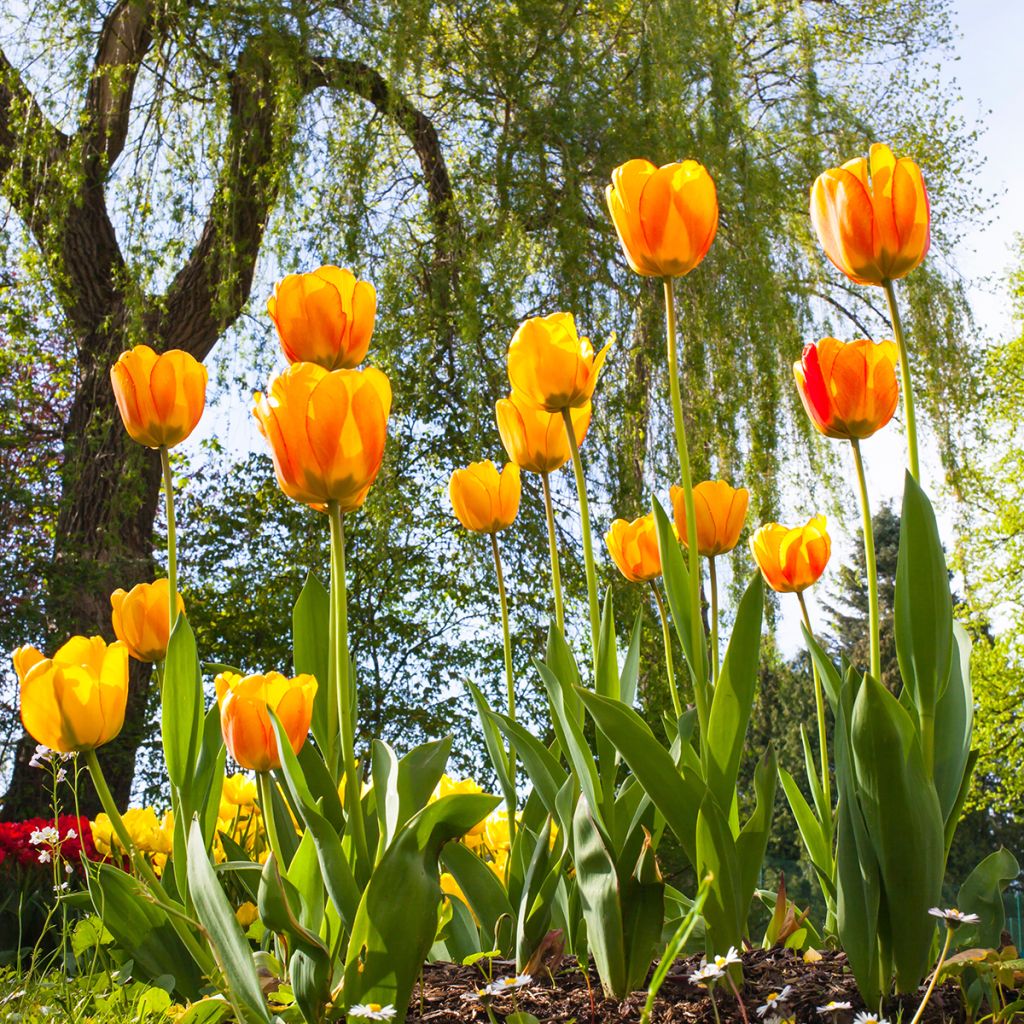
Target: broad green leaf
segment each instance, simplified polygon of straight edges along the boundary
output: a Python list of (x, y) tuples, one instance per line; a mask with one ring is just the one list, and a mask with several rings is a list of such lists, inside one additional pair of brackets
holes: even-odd
[(322, 752), (315, 744), (306, 742), (297, 755), (308, 789), (317, 805), (321, 807), (323, 814), (339, 833), (344, 829), (344, 815), (338, 782), (331, 773), (324, 761)]
[[(611, 590), (606, 595), (601, 618), (596, 673), (595, 692), (611, 700), (620, 701), (620, 689), (615, 621)], [(618, 764), (614, 745), (599, 731), (595, 738), (603, 803), (601, 811), (605, 829), (609, 832), (613, 831), (615, 823), (614, 794)]]
[(521, 892), (516, 923), (516, 961), (517, 971), (523, 970), (549, 930), (552, 913), (552, 898), (561, 874), (561, 857), (555, 857), (551, 850), (552, 819), (549, 815), (539, 836), (522, 829), (516, 840), (532, 843), (532, 849)]
[(920, 714), (929, 717), (934, 715), (936, 706), (946, 689), (951, 671), (953, 640), (953, 617), (947, 566), (932, 506), (924, 492), (908, 471), (906, 475), (900, 526), (900, 539), (894, 599), (894, 635), (901, 676)]
[[(515, 914), (504, 887), (492, 870), (475, 854), (461, 843), (450, 843), (442, 849), (441, 862), (444, 869), (452, 874), (466, 898), (468, 904), (479, 922), (479, 927), (485, 939), (497, 943), (499, 927), (501, 920), (513, 921)], [(503, 952), (508, 952), (508, 947), (503, 944)]]
[(804, 757), (805, 773), (815, 806), (819, 821), (825, 830), (826, 837), (830, 836), (833, 825), (834, 809), (826, 804), (823, 780), (819, 778), (817, 763), (812, 749), (807, 727), (802, 723), (800, 729), (801, 742)]
[(251, 950), (210, 862), (199, 824), (194, 820), (189, 830), (188, 847), (188, 876), (190, 892), (197, 915), (209, 937), (210, 944), (228, 987), (227, 993), (241, 1020), (272, 1024), (252, 959)]
[(400, 800), (398, 822), (399, 827), (425, 807), (442, 777), (451, 751), (452, 735), (417, 745), (399, 760), (398, 777), (398, 789)]
[(177, 1024), (219, 1024), (232, 1012), (230, 1003), (220, 997), (208, 997), (191, 1004), (186, 1012), (177, 1019)]
[(746, 918), (763, 865), (770, 832), (775, 801), (777, 770), (777, 762), (773, 748), (770, 744), (759, 761), (754, 771), (755, 808), (743, 826), (736, 842), (737, 860), (740, 873), (740, 899), (745, 931)]
[(498, 781), (507, 806), (515, 806), (516, 802), (515, 788), (509, 775), (508, 762), (500, 732), (493, 718), (490, 717), (492, 710), (485, 696), (475, 684), (467, 680), (466, 684), (470, 692), (477, 710), (483, 738), (490, 762)]
[(699, 877), (713, 876), (703, 913), (707, 927), (708, 953), (733, 945), (738, 947), (742, 938), (748, 908), (743, 905), (742, 874), (737, 853), (736, 838), (732, 833), (726, 812), (720, 808), (712, 793), (708, 791), (699, 809), (696, 826), (696, 870)]
[(626, 966), (625, 991), (630, 992), (643, 987), (662, 933), (665, 916), (665, 885), (659, 870), (649, 834), (644, 830), (639, 830), (643, 836), (640, 852), (632, 873), (621, 881), (621, 899)]
[(936, 706), (934, 740), (934, 779), (944, 820), (948, 823), (960, 792), (970, 752), (974, 710), (974, 702), (970, 676), (971, 641), (965, 629), (958, 623), (953, 623), (954, 649), (948, 686)]
[(582, 678), (573, 653), (562, 633), (552, 624), (549, 629), (544, 658), (544, 662), (555, 677), (566, 682), (568, 692), (566, 710), (580, 724), (583, 720), (583, 708), (575, 698), (575, 686), (582, 686)]
[(964, 912), (977, 914), (981, 919), (979, 924), (965, 927), (962, 944), (997, 949), (1001, 944), (1000, 937), (1005, 925), (1005, 912), (1003, 902), (1003, 893), (1009, 883), (1017, 879), (1021, 867), (1011, 852), (1003, 846), (997, 851), (991, 853), (978, 864), (960, 888), (957, 901), (958, 908)]
[(338, 710), (331, 698), (328, 674), (330, 615), (330, 594), (314, 573), (309, 571), (294, 606), (292, 615), (293, 663), (295, 674), (307, 673), (316, 676), (318, 686), (314, 699), (311, 729), (317, 744), (324, 751), (337, 749)]
[(814, 636), (807, 630), (806, 625), (801, 624), (801, 629), (805, 644), (810, 654), (813, 664), (817, 669), (826, 696), (834, 714), (839, 701), (843, 683), (843, 676), (829, 657), (820, 646)]
[(811, 862), (828, 896), (834, 901), (835, 893), (832, 853), (827, 842), (823, 827), (815, 815), (790, 773), (780, 767), (779, 774), (786, 797)]
[(557, 813), (556, 800), (559, 791), (565, 783), (567, 775), (558, 760), (541, 741), (520, 724), (503, 715), (493, 712), (487, 712), (487, 717), (499, 727), (513, 742), (535, 789), (543, 803), (547, 813)]
[(202, 676), (193, 632), (184, 614), (178, 616), (168, 644), (161, 695), (161, 727), (164, 753), (169, 779), (179, 789), (185, 788), (194, 769), (199, 744), (200, 730), (203, 713)]
[(298, 914), (300, 923), (308, 930), (317, 931), (323, 922), (325, 909), (324, 886), (313, 833), (307, 829), (302, 834), (298, 849), (287, 869), (287, 880), (300, 895)]
[(400, 800), (398, 789), (398, 758), (388, 743), (375, 739), (372, 744), (372, 778), (381, 839), (380, 853), (386, 849), (399, 826)]

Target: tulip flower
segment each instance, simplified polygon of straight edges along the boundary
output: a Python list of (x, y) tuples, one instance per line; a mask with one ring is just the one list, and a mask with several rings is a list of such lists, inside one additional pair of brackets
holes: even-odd
[(100, 637), (73, 636), (49, 659), (34, 647), (22, 647), (14, 652), (13, 661), (20, 685), (21, 718), (26, 731), (39, 743), (59, 752), (90, 751), (117, 737), (123, 725), (128, 691), (128, 649), (124, 643), (117, 641), (109, 645)]
[[(496, 402), (496, 418), (500, 436), (510, 460), (522, 469), (539, 474), (555, 472), (570, 460), (571, 454), (562, 416), (557, 413), (551, 413), (527, 400), (520, 394), (513, 392), (507, 397)], [(582, 444), (591, 420), (592, 404), (588, 401), (584, 406), (570, 410), (577, 445)]]
[(824, 516), (814, 516), (803, 527), (789, 528), (777, 523), (767, 524), (759, 528), (750, 541), (751, 550), (765, 580), (771, 588), (781, 593), (801, 593), (817, 581), (824, 571), (830, 556), (830, 541)]
[[(733, 488), (724, 481), (703, 481), (693, 488), (698, 551), (701, 556), (711, 558), (732, 550), (737, 543), (745, 520), (749, 499), (749, 493), (746, 488)], [(672, 485), (670, 492), (677, 532), (683, 544), (687, 545), (688, 538), (686, 513), (683, 488)]]
[(256, 393), (254, 412), (261, 433), (269, 442), (279, 485), (287, 496), (322, 510), (329, 502), (335, 502), (343, 513), (361, 507), (382, 464), (392, 392), (387, 376), (375, 368), (329, 371), (312, 363), (295, 363), (273, 380), (268, 395)]
[(565, 409), (582, 409), (590, 403), (600, 370), (611, 346), (611, 341), (596, 355), (588, 338), (579, 338), (572, 314), (562, 312), (543, 317), (534, 317), (523, 322), (515, 332), (508, 351), (508, 373), (513, 392), (518, 394), (525, 403), (538, 406), (550, 413), (557, 413)]
[(627, 261), (634, 271), (645, 276), (676, 277), (687, 274), (703, 260), (716, 234), (719, 214), (715, 184), (705, 168), (696, 161), (690, 160), (658, 167), (644, 159), (633, 159), (616, 168), (612, 174), (612, 183), (606, 187), (606, 201)]
[(311, 361), (329, 370), (355, 367), (365, 358), (373, 331), (376, 312), (376, 293), (372, 284), (358, 280), (351, 271), (327, 264), (310, 273), (291, 274), (279, 281), (267, 305), (268, 312), (276, 327), (284, 354), (291, 363)]
[(216, 677), (215, 686), (220, 712), (223, 737), (230, 754), (242, 767), (259, 772), (267, 772), (281, 767), (280, 754), (268, 712), (273, 711), (281, 722), (293, 751), (297, 754), (305, 743), (310, 726), (317, 683), (314, 675), (302, 674), (290, 679), (277, 672), (245, 676), (225, 671)]
[(500, 474), (493, 462), (483, 461), (452, 472), (449, 485), (449, 496), (457, 518), (466, 529), (474, 532), (492, 534), (505, 529), (515, 520), (519, 508), (521, 493), (520, 471), (518, 466), (509, 463)]
[(150, 448), (171, 448), (183, 441), (193, 432), (204, 410), (207, 373), (206, 367), (187, 352), (175, 349), (159, 354), (146, 345), (139, 345), (120, 354), (110, 373), (115, 399), (126, 430), (135, 441)]
[(803, 404), (814, 426), (827, 437), (848, 440), (862, 439), (870, 436), (890, 421), (898, 404), (899, 390), (896, 373), (898, 349), (892, 340), (877, 342), (862, 338), (846, 344), (828, 336), (817, 343), (805, 346), (801, 360), (794, 364), (794, 374)]
[[(127, 592), (119, 588), (111, 594), (112, 616), (112, 626), (117, 639), (125, 644), (130, 655), (141, 662), (159, 662), (165, 658), (169, 639), (169, 602), (168, 598), (169, 582), (165, 577), (150, 583), (140, 583)], [(184, 603), (179, 593), (176, 597), (178, 614), (184, 613)]]
[(661, 575), (662, 568), (653, 513), (649, 513), (630, 522), (623, 519), (615, 519), (605, 537), (606, 544), (614, 562), (624, 577), (632, 582), (647, 582)]
[(810, 211), (812, 223), (826, 255), (845, 275), (858, 284), (877, 285), (904, 277), (921, 263), (928, 251), (930, 242), (930, 216), (928, 196), (919, 167), (909, 158), (896, 159), (888, 146), (876, 144), (871, 147), (869, 159), (858, 158), (820, 174), (811, 189)]

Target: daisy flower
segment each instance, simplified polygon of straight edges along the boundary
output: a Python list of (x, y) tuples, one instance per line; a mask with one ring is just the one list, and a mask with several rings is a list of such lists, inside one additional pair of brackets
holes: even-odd
[(704, 963), (700, 968), (689, 975), (689, 980), (696, 985), (704, 985), (717, 980), (724, 976), (725, 972), (714, 963)]
[(735, 947), (730, 947), (725, 955), (716, 955), (713, 959), (714, 965), (723, 973), (729, 965), (742, 963), (740, 957)]
[(867, 1011), (860, 1011), (854, 1019), (853, 1024), (889, 1024), (888, 1020), (874, 1013)]
[(533, 982), (532, 976), (525, 972), (524, 974), (502, 978), (487, 985), (485, 990), (487, 994), (494, 995), (498, 995), (530, 986)]
[(348, 1012), (347, 1017), (352, 1018), (358, 1018), (377, 1021), (391, 1021), (396, 1015), (396, 1009), (392, 1004), (384, 1005), (372, 1002), (365, 1004), (355, 1004)]
[(977, 914), (969, 913), (965, 913), (955, 908), (944, 909), (937, 907), (929, 908), (928, 914), (943, 920), (951, 927), (956, 927), (962, 924), (976, 924), (981, 920)]
[(758, 1016), (763, 1017), (770, 1012), (780, 1009), (780, 1006), (786, 1002), (792, 990), (791, 985), (785, 985), (780, 992), (770, 992), (765, 999), (765, 1003), (757, 1008), (757, 1012)]
[(850, 1010), (852, 1007), (850, 1001), (837, 1001), (833, 1000), (822, 1006), (817, 1006), (817, 1012), (822, 1015), (832, 1014), (838, 1012)]

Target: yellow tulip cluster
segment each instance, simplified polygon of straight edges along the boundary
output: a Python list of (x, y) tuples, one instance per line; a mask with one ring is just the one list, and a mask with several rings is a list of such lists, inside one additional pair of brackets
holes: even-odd
[[(507, 809), (496, 809), (470, 829), (461, 839), (462, 843), (484, 861), (500, 880), (504, 882), (508, 857), (511, 849), (511, 837)], [(432, 795), (431, 802), (452, 794), (475, 794), (484, 792), (482, 787), (472, 779), (456, 779), (445, 773)], [(449, 887), (455, 885), (454, 879), (447, 875)], [(442, 888), (447, 892), (451, 890), (444, 889), (446, 882), (442, 877)], [(461, 897), (461, 892), (454, 893)]]

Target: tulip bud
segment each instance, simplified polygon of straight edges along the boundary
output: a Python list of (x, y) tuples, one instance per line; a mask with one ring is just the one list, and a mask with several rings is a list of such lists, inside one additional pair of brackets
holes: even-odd
[(705, 168), (696, 161), (690, 160), (658, 167), (646, 160), (635, 158), (616, 168), (612, 174), (612, 182), (606, 189), (606, 201), (627, 261), (634, 271), (645, 276), (675, 277), (687, 274), (703, 260), (716, 234), (719, 214), (715, 184)]
[(327, 264), (310, 273), (288, 275), (278, 282), (266, 308), (276, 327), (284, 354), (291, 363), (313, 362), (329, 370), (355, 367), (365, 358), (373, 331), (376, 311), (376, 293), (372, 284), (358, 280), (351, 271)]
[(771, 588), (781, 593), (800, 593), (816, 582), (824, 571), (830, 556), (830, 541), (824, 516), (817, 516), (810, 519), (806, 525), (792, 529), (777, 523), (767, 524), (759, 528), (750, 541), (751, 550), (765, 580)]
[(196, 427), (204, 410), (207, 373), (205, 366), (185, 351), (173, 349), (159, 355), (145, 344), (122, 353), (110, 371), (115, 399), (126, 430), (136, 442), (150, 448), (173, 447), (186, 439)]
[[(749, 492), (744, 488), (733, 489), (726, 481), (704, 481), (693, 487), (693, 498), (696, 521), (698, 554), (705, 557), (714, 557), (732, 550), (737, 543), (744, 523), (749, 501)], [(686, 512), (683, 488), (672, 485), (670, 493), (677, 533), (685, 547), (688, 539)]]
[(23, 647), (14, 652), (13, 661), (20, 685), (21, 718), (26, 731), (39, 743), (62, 753), (92, 750), (117, 737), (123, 725), (128, 689), (128, 649), (120, 640), (109, 645), (100, 637), (73, 636), (49, 659), (33, 647)]
[(630, 522), (623, 519), (616, 519), (604, 537), (610, 554), (623, 576), (632, 582), (646, 582), (661, 575), (662, 568), (653, 513), (649, 513)]
[(361, 507), (380, 469), (383, 458), (392, 393), (387, 376), (375, 368), (328, 371), (312, 363), (295, 363), (273, 380), (268, 396), (256, 393), (254, 413), (261, 433), (269, 442), (279, 485), (290, 498), (323, 509), (331, 500), (338, 503), (343, 513)]
[(515, 332), (508, 351), (508, 373), (512, 388), (528, 404), (538, 406), (550, 413), (557, 413), (566, 408), (583, 408), (591, 401), (599, 372), (611, 345), (610, 341), (596, 356), (589, 340), (578, 336), (573, 316), (569, 313), (555, 313), (545, 317), (534, 317), (523, 322)]
[(303, 674), (290, 679), (277, 672), (243, 677), (235, 673), (225, 672), (216, 676), (215, 685), (220, 712), (223, 738), (231, 756), (244, 768), (260, 772), (281, 768), (280, 756), (269, 713), (273, 711), (281, 723), (294, 753), (298, 754), (306, 740), (310, 727), (317, 682), (313, 675)]
[(481, 533), (496, 533), (510, 526), (517, 516), (521, 495), (521, 483), (519, 466), (507, 464), (501, 474), (491, 461), (476, 462), (464, 469), (455, 470), (450, 477), (449, 496), (456, 516), (466, 529)]
[(820, 174), (811, 189), (810, 216), (820, 243), (831, 262), (856, 284), (878, 285), (906, 276), (925, 258), (930, 244), (930, 213), (928, 196), (919, 167), (909, 158), (895, 159), (888, 145), (875, 144), (871, 147), (869, 159), (858, 158)]
[[(112, 624), (116, 637), (126, 645), (131, 656), (142, 662), (159, 662), (165, 658), (169, 639), (168, 612), (168, 592), (169, 582), (165, 577), (150, 583), (140, 583), (127, 592), (119, 588), (111, 594)], [(177, 594), (178, 612), (184, 614), (184, 604), (181, 595)]]
[[(548, 412), (514, 392), (508, 398), (500, 399), (496, 405), (496, 418), (500, 436), (510, 460), (522, 469), (540, 474), (553, 472), (569, 462), (571, 455), (562, 414)], [(581, 445), (590, 423), (592, 407), (589, 402), (582, 407), (570, 410), (576, 444)]]
[(814, 426), (827, 437), (850, 440), (867, 438), (889, 422), (898, 404), (899, 390), (896, 373), (898, 350), (895, 342), (888, 340), (877, 342), (862, 338), (846, 344), (828, 336), (804, 348), (801, 361), (794, 364), (794, 374), (802, 402)]

